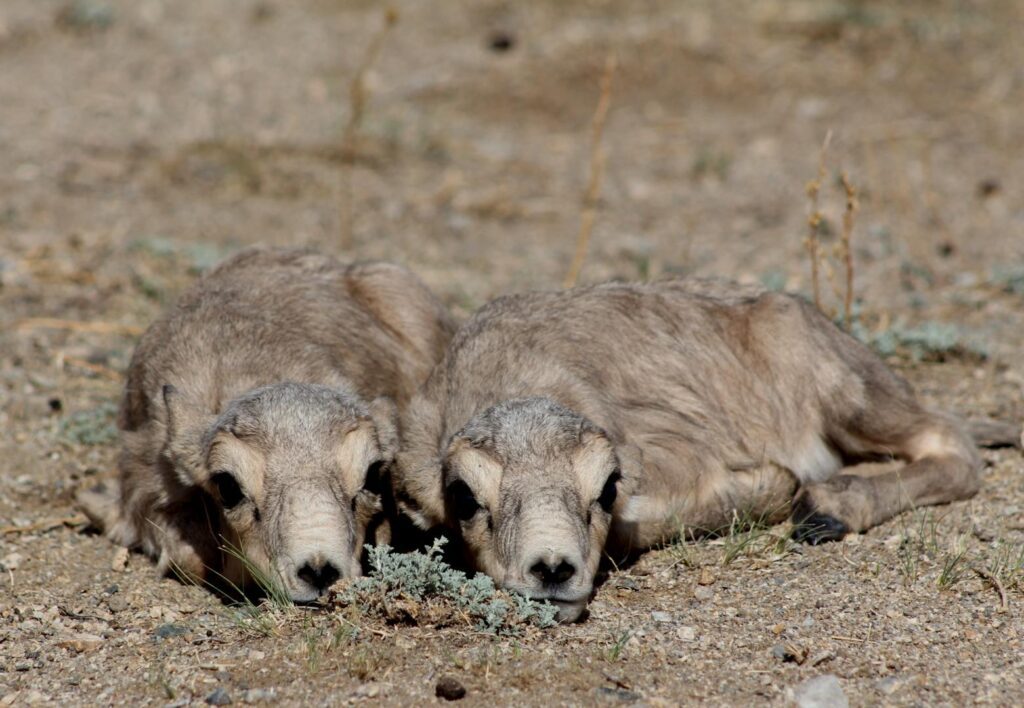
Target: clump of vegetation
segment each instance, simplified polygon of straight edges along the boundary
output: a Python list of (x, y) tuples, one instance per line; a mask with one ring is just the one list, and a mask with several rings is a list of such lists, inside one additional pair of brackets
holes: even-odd
[(1024, 295), (1024, 266), (1012, 268), (999, 267), (995, 269), (992, 274), (992, 281), (1003, 289), (1003, 291), (1011, 294)]
[(445, 564), (440, 558), (444, 539), (439, 539), (425, 552), (397, 553), (387, 546), (368, 547), (371, 575), (355, 581), (336, 594), (335, 601), (344, 606), (358, 605), (365, 613), (379, 616), (391, 623), (427, 624), (441, 626), (467, 622), (480, 631), (502, 635), (516, 634), (526, 627), (549, 627), (555, 625), (556, 607), (546, 603), (540, 604), (518, 594), (498, 590), (489, 576), (479, 574), (471, 578)]
[(855, 317), (850, 328), (851, 334), (861, 341), (870, 346), (883, 356), (905, 356), (916, 362), (923, 361), (945, 361), (952, 359), (986, 360), (988, 356), (986, 348), (980, 343), (967, 336), (961, 328), (953, 324), (929, 321), (910, 327), (901, 322), (897, 322), (879, 331), (870, 331), (862, 320)]
[(105, 402), (90, 410), (81, 411), (71, 414), (60, 423), (59, 430), (59, 436), (65, 443), (93, 446), (110, 444), (116, 441), (118, 433), (115, 422), (117, 407), (114, 403)]

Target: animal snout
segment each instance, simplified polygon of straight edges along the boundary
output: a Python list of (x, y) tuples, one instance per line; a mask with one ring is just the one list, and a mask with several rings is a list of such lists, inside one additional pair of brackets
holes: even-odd
[(576, 566), (563, 556), (550, 554), (535, 559), (529, 566), (529, 573), (546, 586), (559, 585), (568, 582), (577, 572)]
[(304, 563), (297, 571), (298, 578), (322, 593), (340, 578), (340, 570), (331, 562), (320, 558), (312, 558)]

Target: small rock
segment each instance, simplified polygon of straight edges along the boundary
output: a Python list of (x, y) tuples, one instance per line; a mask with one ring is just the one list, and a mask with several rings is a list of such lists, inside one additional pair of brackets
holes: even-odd
[(216, 706), (229, 705), (232, 703), (230, 696), (223, 687), (217, 687), (216, 689), (206, 696), (205, 701), (207, 704)]
[(641, 699), (641, 695), (635, 692), (620, 688), (602, 686), (597, 689), (599, 695), (603, 697), (630, 703), (635, 702)]
[(659, 611), (653, 611), (651, 614), (652, 618), (655, 622), (662, 623), (670, 623), (673, 619), (671, 614), (667, 612)]
[(802, 622), (802, 626), (805, 628), (809, 628), (814, 627), (815, 621), (812, 617), (808, 615)]
[(129, 602), (124, 596), (118, 595), (107, 598), (106, 604), (110, 611), (115, 613), (125, 611), (129, 606)]
[(876, 688), (885, 695), (892, 695), (895, 693), (907, 683), (907, 679), (899, 676), (891, 676), (880, 680), (875, 683)]
[(367, 683), (361, 685), (355, 690), (354, 695), (362, 698), (376, 698), (380, 693), (380, 686), (376, 683)]
[(452, 677), (446, 676), (440, 678), (435, 687), (435, 695), (446, 700), (451, 701), (462, 699), (466, 694), (466, 689), (458, 680)]
[(834, 652), (828, 650), (824, 650), (818, 652), (810, 657), (809, 662), (810, 666), (817, 666), (820, 664), (833, 660), (835, 656)]
[(705, 586), (711, 585), (716, 581), (716, 577), (713, 571), (709, 567), (705, 566), (701, 570), (700, 574), (697, 581), (698, 585)]
[(794, 689), (794, 700), (798, 708), (848, 708), (849, 704), (848, 700), (837, 677), (831, 674), (826, 674), (807, 680)]
[(3, 557), (0, 561), (0, 570), (16, 570), (24, 560), (24, 558), (20, 553), (12, 552)]
[(275, 697), (275, 693), (274, 689), (260, 689), (247, 689), (242, 695), (242, 701), (249, 704), (274, 701)]
[(186, 635), (188, 633), (188, 629), (180, 625), (172, 624), (163, 624), (156, 628), (154, 632), (155, 636), (160, 639), (164, 639)]
[(696, 629), (691, 626), (682, 626), (678, 628), (676, 633), (678, 638), (682, 641), (691, 642), (696, 640)]
[(101, 647), (103, 643), (103, 639), (95, 635), (82, 633), (74, 635), (58, 641), (58, 646), (80, 653), (93, 651)]
[(714, 591), (707, 587), (699, 586), (694, 589), (694, 596), (697, 600), (704, 601), (711, 600), (714, 596)]
[(253, 649), (248, 652), (248, 658), (250, 661), (257, 662), (261, 661), (266, 658), (266, 654), (262, 651)]

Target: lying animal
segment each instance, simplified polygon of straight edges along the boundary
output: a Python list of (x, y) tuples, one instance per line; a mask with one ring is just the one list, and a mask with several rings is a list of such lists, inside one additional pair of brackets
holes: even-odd
[(254, 573), (277, 578), (295, 601), (312, 600), (340, 577), (358, 576), (366, 527), (381, 508), (379, 476), (397, 449), (395, 402), (402, 408), (441, 355), (455, 327), (442, 305), (409, 270), (386, 263), (348, 265), (312, 252), (289, 250), (248, 250), (229, 259), (200, 280), (142, 336), (131, 361), (119, 417), (123, 443), (119, 479), (79, 493), (80, 506), (111, 539), (157, 558), (159, 572), (183, 573), (199, 581), (244, 587)]
[[(922, 407), (907, 384), (869, 350), (799, 298), (716, 281), (678, 280), (649, 284), (612, 284), (563, 292), (524, 294), (501, 298), (484, 307), (458, 331), (445, 356), (403, 415), (403, 443), (391, 477), (399, 508), (423, 528), (446, 525), (460, 536), (475, 566), (508, 588), (559, 604), (562, 620), (576, 619), (589, 601), (602, 552), (626, 553), (666, 541), (684, 530), (726, 529), (736, 513), (774, 522), (793, 515), (800, 538), (813, 543), (863, 531), (909, 508), (971, 497), (979, 487), (979, 458), (973, 442), (954, 418)], [(843, 472), (844, 462), (891, 455), (908, 463), (897, 471), (869, 478)]]

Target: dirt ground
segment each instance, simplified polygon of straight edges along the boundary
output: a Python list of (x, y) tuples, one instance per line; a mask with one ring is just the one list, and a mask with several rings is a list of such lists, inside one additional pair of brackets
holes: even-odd
[(626, 2), (576, 0), (395, 2), (398, 20), (365, 78), (366, 100), (351, 160), (343, 144), (351, 79), (384, 19), (378, 3), (340, 0), (5, 0), (0, 6), (0, 585), (0, 704), (430, 703), (442, 675), (463, 683), (470, 704), (785, 704), (808, 677), (833, 673), (852, 705), (1010, 705), (1024, 697), (1024, 461), (1018, 450), (986, 451), (983, 491), (972, 501), (908, 513), (864, 535), (822, 547), (796, 547), (778, 540), (785, 528), (666, 548), (609, 575), (583, 623), (501, 639), (458, 628), (390, 626), (367, 617), (295, 609), (255, 628), (207, 592), (155, 577), (150, 561), (134, 554), (124, 563), (110, 543), (77, 527), (72, 490), (115, 469), (116, 439), (109, 427), (133, 341), (168, 301), (218, 258), (249, 244), (311, 245), (347, 258), (387, 258), (411, 265), (462, 316), (500, 292), (559, 287), (573, 253), (590, 161), (590, 124), (607, 55), (618, 58), (603, 144), (607, 166), (583, 282), (680, 274), (722, 275), (810, 293), (805, 185), (815, 174), (824, 135), (833, 130), (822, 197), (824, 248), (831, 253), (844, 201), (835, 177), (846, 169), (861, 195), (854, 236), (855, 294), (872, 333), (944, 332), (957, 341), (891, 357), (930, 403), (968, 415), (1024, 420), (1024, 42), (1024, 5), (1014, 0)]

